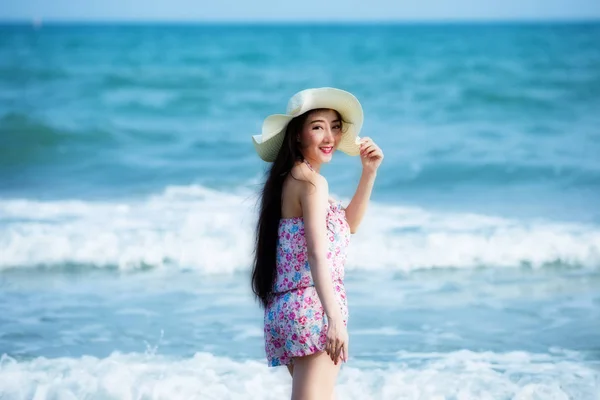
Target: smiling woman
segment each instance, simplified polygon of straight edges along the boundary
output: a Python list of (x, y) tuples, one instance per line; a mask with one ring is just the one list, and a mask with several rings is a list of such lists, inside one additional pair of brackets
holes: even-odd
[[(339, 141), (342, 133), (342, 119), (340, 115), (337, 111), (329, 109), (318, 109), (310, 112), (305, 123), (308, 133), (302, 135), (298, 134), (296, 139), (300, 144), (302, 152), (306, 160), (313, 159), (313, 163), (317, 163), (330, 162), (334, 144)], [(306, 140), (302, 144), (301, 136)]]
[[(261, 207), (257, 225), (255, 259), (252, 277), (253, 290), (264, 308), (264, 334), (266, 355), (270, 366), (287, 365), (293, 379), (292, 398), (326, 398), (333, 395), (336, 378), (342, 361), (347, 362), (349, 353), (349, 341), (347, 329), (348, 311), (344, 281), (344, 266), (351, 233), (355, 232), (362, 218), (371, 194), (377, 170), (383, 158), (381, 150), (368, 138), (357, 139), (363, 120), (362, 109), (357, 99), (351, 93), (331, 88), (318, 88), (299, 92), (289, 100), (287, 115), (272, 115), (264, 121), (262, 135), (253, 137), (256, 150), (263, 160), (273, 162), (263, 189)], [(321, 164), (331, 162), (335, 148), (352, 155), (360, 154), (363, 164), (363, 175), (351, 203), (344, 209), (339, 202), (329, 198), (327, 181), (319, 172)]]
[[(263, 327), (272, 327), (281, 338), (267, 342), (282, 353), (294, 350), (294, 337), (282, 343), (285, 321), (315, 325), (314, 289), (308, 288), (299, 312), (282, 298), (297, 296), (307, 276), (303, 237), (309, 240), (309, 212), (288, 206), (295, 182), (313, 174), (301, 157), (286, 164), (274, 162), (281, 146), (267, 163), (253, 153), (249, 133), (260, 134), (262, 118), (275, 112), (259, 141), (284, 144), (282, 129), (311, 108), (337, 111), (342, 117), (342, 134), (329, 164), (309, 164), (327, 179), (330, 193), (343, 202), (325, 203), (326, 238), (333, 236), (332, 255), (342, 254), (351, 227), (342, 287), (337, 275), (329, 279), (347, 293), (349, 356), (335, 379), (335, 393), (343, 400), (492, 399), (597, 399), (600, 392), (600, 207), (600, 119), (600, 73), (600, 24), (456, 24), (244, 25), (94, 24), (53, 25), (41, 9), (45, 24), (37, 31), (28, 26), (0, 26), (0, 399), (93, 398), (175, 400), (201, 398), (289, 400), (293, 385), (286, 367), (268, 368)], [(271, 187), (273, 222), (286, 236), (276, 248), (277, 232), (263, 236), (266, 260), (279, 260), (287, 294), (271, 294), (293, 310), (266, 314), (252, 298), (249, 272), (258, 207), (254, 208), (257, 172), (270, 167), (285, 176), (284, 218), (276, 219), (283, 203)], [(366, 213), (358, 226), (359, 203), (348, 204), (360, 176), (360, 157), (347, 157), (345, 137), (358, 135), (361, 115), (350, 95), (325, 105), (320, 95), (299, 99), (288, 113), (284, 103), (301, 86), (333, 82), (346, 86), (363, 104), (366, 120), (359, 134), (372, 137), (386, 151)], [(301, 357), (294, 364), (294, 380), (300, 383)], [(66, 2), (45, 2), (45, 7), (64, 8)], [(257, 125), (251, 133), (246, 128), (251, 117)], [(374, 179), (366, 164), (363, 179)], [(19, 8), (30, 0), (8, 2)], [(324, 369), (335, 364), (323, 356)], [(311, 192), (318, 186), (303, 182)]]

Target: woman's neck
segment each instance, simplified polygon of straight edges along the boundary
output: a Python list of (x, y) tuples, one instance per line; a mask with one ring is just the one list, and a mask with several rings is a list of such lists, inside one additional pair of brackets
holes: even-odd
[(309, 168), (310, 169), (315, 172), (319, 173), (319, 169), (320, 165), (316, 164), (316, 165), (312, 163), (308, 160), (305, 158), (304, 157), (304, 162)]

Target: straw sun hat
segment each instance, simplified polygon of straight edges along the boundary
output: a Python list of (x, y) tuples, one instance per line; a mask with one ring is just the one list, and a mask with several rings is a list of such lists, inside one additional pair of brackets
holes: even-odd
[(351, 156), (359, 155), (361, 149), (358, 143), (359, 135), (363, 122), (363, 111), (361, 105), (355, 96), (348, 92), (334, 88), (323, 87), (303, 90), (293, 95), (288, 102), (286, 114), (274, 114), (269, 116), (263, 121), (262, 134), (252, 136), (254, 146), (258, 154), (264, 161), (273, 162), (276, 158), (283, 141), (288, 123), (294, 118), (310, 110), (324, 108), (336, 110), (341, 116), (344, 121), (348, 123), (347, 128), (341, 138), (337, 149)]

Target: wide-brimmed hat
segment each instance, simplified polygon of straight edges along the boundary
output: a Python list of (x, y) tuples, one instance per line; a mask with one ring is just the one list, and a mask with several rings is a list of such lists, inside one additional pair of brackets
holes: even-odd
[(261, 159), (268, 162), (274, 162), (282, 145), (288, 123), (294, 118), (308, 111), (323, 108), (336, 110), (341, 116), (344, 122), (344, 130), (337, 149), (351, 156), (359, 155), (360, 149), (357, 139), (363, 123), (363, 111), (360, 103), (356, 97), (349, 92), (334, 88), (324, 87), (303, 90), (293, 95), (288, 102), (286, 114), (274, 114), (269, 116), (263, 121), (262, 134), (252, 136), (254, 146)]

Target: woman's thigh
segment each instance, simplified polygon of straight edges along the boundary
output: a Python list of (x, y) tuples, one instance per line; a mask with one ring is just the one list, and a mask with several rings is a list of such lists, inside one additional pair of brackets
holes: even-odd
[(325, 352), (320, 352), (315, 354), (307, 356), (294, 358), (293, 371), (292, 396), (292, 400), (330, 400), (333, 394), (335, 384), (340, 367), (340, 364), (336, 365)]

